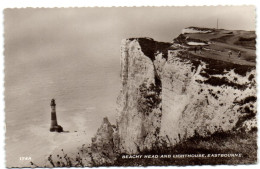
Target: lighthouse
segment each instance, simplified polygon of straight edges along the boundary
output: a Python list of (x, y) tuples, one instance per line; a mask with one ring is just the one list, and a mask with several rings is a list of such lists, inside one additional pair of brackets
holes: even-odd
[(63, 128), (59, 125), (58, 125), (57, 121), (56, 110), (56, 106), (55, 99), (52, 99), (50, 104), (51, 108), (51, 122), (50, 131), (53, 132), (63, 132)]

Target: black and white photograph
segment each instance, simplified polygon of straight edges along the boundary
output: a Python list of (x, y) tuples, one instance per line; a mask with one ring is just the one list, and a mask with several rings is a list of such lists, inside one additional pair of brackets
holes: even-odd
[(199, 6), (137, 7), (25, 8), (7, 8), (3, 10), (4, 18), (4, 91), (5, 113), (5, 155), (7, 168), (22, 167), (34, 168), (126, 166), (176, 166), (211, 165), (240, 165), (257, 163), (257, 107), (256, 62), (256, 19), (255, 6)]

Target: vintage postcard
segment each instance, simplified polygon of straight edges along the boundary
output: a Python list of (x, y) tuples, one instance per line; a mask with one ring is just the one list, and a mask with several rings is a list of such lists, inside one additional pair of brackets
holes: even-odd
[(4, 10), (5, 112), (6, 132), (5, 136), (6, 168), (16, 167), (88, 167), (111, 166), (168, 166), (257, 164), (256, 75), (256, 53), (255, 6), (212, 6), (184, 7), (122, 7), (100, 8), (10, 8)]

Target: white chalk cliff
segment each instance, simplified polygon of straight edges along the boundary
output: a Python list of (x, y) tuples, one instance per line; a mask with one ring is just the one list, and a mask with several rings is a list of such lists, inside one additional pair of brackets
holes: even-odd
[[(165, 140), (169, 146), (174, 145), (185, 139), (198, 135), (205, 137), (218, 132), (241, 130), (245, 132), (249, 131), (257, 127), (256, 122), (256, 84), (255, 77), (256, 71), (254, 62), (244, 61), (240, 60), (233, 55), (230, 60), (225, 56), (229, 48), (234, 49), (233, 54), (239, 50), (243, 53), (245, 57), (250, 54), (255, 50), (252, 46), (243, 47), (243, 39), (240, 41), (241, 36), (245, 34), (237, 31), (231, 31), (208, 29), (198, 30), (199, 28), (191, 28), (197, 31), (189, 32), (185, 31), (171, 43), (157, 42), (150, 38), (133, 38), (122, 40), (121, 49), (121, 71), (122, 87), (118, 100), (118, 117), (115, 129), (109, 128), (109, 139), (99, 139), (104, 141), (119, 153), (126, 153), (130, 154), (139, 153), (146, 149), (151, 149), (162, 140)], [(191, 41), (204, 42), (209, 46), (204, 46), (201, 53), (193, 51), (193, 47), (188, 44), (189, 39)], [(202, 35), (200, 39), (192, 38), (193, 34)], [(224, 48), (218, 51), (215, 47), (219, 45)], [(97, 135), (102, 136), (100, 129)], [(97, 145), (97, 138), (93, 141)], [(110, 126), (109, 122), (105, 123)]]

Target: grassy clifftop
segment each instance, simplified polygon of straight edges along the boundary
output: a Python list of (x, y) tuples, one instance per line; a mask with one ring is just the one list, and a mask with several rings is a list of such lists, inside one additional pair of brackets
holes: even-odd
[[(202, 28), (194, 27), (190, 27), (183, 30), (182, 34), (180, 34), (177, 38), (172, 41), (177, 44), (178, 44), (187, 49), (197, 55), (201, 57), (205, 57), (214, 59), (219, 60), (224, 60), (230, 62), (236, 63), (242, 65), (255, 65), (256, 53), (255, 54), (256, 46), (256, 36), (255, 31), (232, 30), (216, 29)], [(195, 47), (199, 48), (201, 46), (203, 47), (202, 54), (198, 51), (195, 53)], [(240, 57), (238, 57), (238, 52), (242, 53)], [(229, 52), (233, 53), (229, 58)]]

